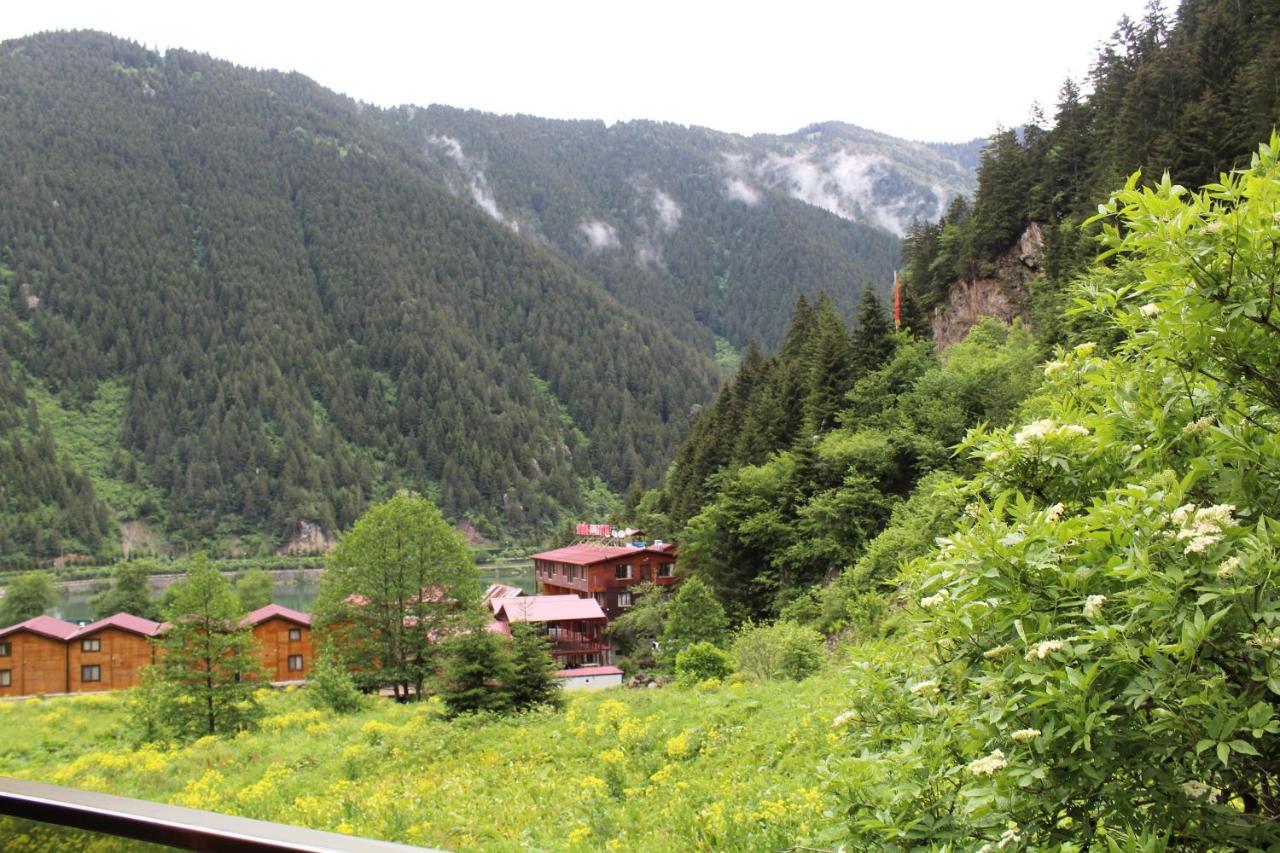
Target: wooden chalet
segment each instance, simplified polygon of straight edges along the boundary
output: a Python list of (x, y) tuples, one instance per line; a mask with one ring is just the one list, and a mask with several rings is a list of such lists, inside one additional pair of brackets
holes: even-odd
[(124, 613), (119, 613), (78, 629), (68, 638), (66, 644), (68, 684), (65, 692), (87, 692), (130, 688), (137, 684), (140, 670), (154, 662), (154, 640), (162, 629), (161, 623)]
[(593, 543), (581, 543), (533, 555), (534, 573), (541, 594), (550, 596), (571, 595), (594, 599), (609, 619), (617, 618), (632, 605), (632, 587), (646, 581), (666, 586), (678, 582), (674, 574), (676, 554), (675, 545), (658, 543), (650, 545), (612, 545)]
[(607, 622), (605, 613), (594, 599), (570, 595), (537, 595), (490, 599), (490, 603), (495, 619), (488, 629), (510, 636), (512, 624), (527, 623), (541, 627), (551, 640), (553, 656), (561, 669), (601, 666), (611, 663), (611, 646), (604, 633)]
[(0, 697), (32, 695), (68, 692), (68, 640), (78, 629), (77, 625), (48, 616), (42, 615), (0, 630)]
[(299, 681), (306, 678), (314, 665), (314, 655), (311, 634), (311, 615), (275, 604), (270, 604), (247, 615), (243, 621), (252, 627), (253, 636), (269, 679), (273, 681)]

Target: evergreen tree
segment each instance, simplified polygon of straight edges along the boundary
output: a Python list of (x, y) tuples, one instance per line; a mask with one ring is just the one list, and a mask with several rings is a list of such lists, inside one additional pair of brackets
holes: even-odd
[(440, 683), (440, 694), (451, 715), (484, 711), (502, 712), (508, 709), (513, 701), (508, 689), (514, 678), (510, 651), (500, 636), (478, 627), (452, 638), (447, 644)]
[(91, 604), (96, 618), (100, 619), (122, 612), (148, 619), (156, 619), (160, 614), (160, 608), (149, 584), (149, 578), (161, 568), (152, 560), (133, 560), (119, 562), (113, 567), (111, 587), (92, 597)]
[[(836, 416), (853, 381), (850, 347), (847, 328), (825, 295), (820, 301), (813, 342), (807, 354), (808, 386), (804, 405), (805, 431), (809, 436), (824, 433), (836, 425)], [(797, 440), (803, 442), (806, 437), (803, 433)]]
[(7, 585), (4, 597), (0, 599), (0, 626), (6, 626), (24, 621), (44, 614), (56, 604), (57, 596), (50, 573), (41, 571), (32, 571), (14, 577)]
[(169, 727), (177, 738), (186, 739), (238, 731), (252, 726), (262, 713), (254, 692), (264, 674), (250, 627), (242, 622), (244, 612), (229, 581), (200, 553), (193, 556), (185, 577), (175, 585), (172, 602), (167, 617), (171, 625), (164, 635), (155, 666), (158, 680), (183, 700), (170, 703), (166, 710)]
[(673, 666), (678, 654), (693, 643), (706, 642), (723, 647), (728, 633), (728, 622), (723, 607), (713, 592), (697, 575), (684, 579), (680, 585), (670, 607), (662, 638), (661, 653), (663, 659)]
[(546, 633), (527, 623), (517, 623), (512, 626), (512, 643), (510, 649), (511, 668), (506, 688), (511, 706), (516, 710), (558, 703), (562, 695), (555, 674), (558, 668), (551, 652), (551, 645)]
[(879, 368), (888, 361), (894, 349), (892, 320), (882, 306), (872, 288), (868, 287), (864, 289), (856, 326), (852, 334), (852, 372), (859, 378)]

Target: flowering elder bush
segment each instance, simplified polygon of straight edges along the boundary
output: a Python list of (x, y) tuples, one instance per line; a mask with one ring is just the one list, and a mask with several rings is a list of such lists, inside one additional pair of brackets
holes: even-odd
[(953, 765), (930, 783), (954, 802), (955, 827), (996, 850), (1022, 845), (1083, 844), (1136, 832), (1188, 849), (1280, 846), (1280, 603), (1277, 599), (1280, 483), (1280, 140), (1272, 138), (1248, 169), (1194, 194), (1168, 182), (1139, 190), (1135, 177), (1100, 213), (1113, 267), (1097, 270), (1078, 286), (1080, 310), (1101, 312), (1124, 331), (1124, 341), (1107, 357), (1087, 343), (1057, 352), (1026, 422), (1006, 430), (972, 432), (963, 448), (985, 464), (966, 487), (971, 502), (956, 533), (907, 572), (935, 642), (937, 682), (964, 713), (962, 726), (941, 733), (957, 754)]

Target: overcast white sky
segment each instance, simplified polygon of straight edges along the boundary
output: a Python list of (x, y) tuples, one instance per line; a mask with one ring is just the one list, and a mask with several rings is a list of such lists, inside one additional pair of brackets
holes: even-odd
[(1146, 0), (848, 0), (828, 3), (787, 0), (772, 3), (647, 0), (643, 2), (495, 2), (488, 0), (404, 3), (254, 2), (127, 2), (123, 0), (48, 0), (8, 4), (0, 16), (0, 40), (52, 29), (87, 28), (103, 30), (162, 49), (184, 46), (249, 66), (297, 70), (330, 88), (380, 105), (441, 103), (503, 113), (520, 112), (556, 118), (659, 119), (738, 132), (790, 132), (815, 121), (838, 120), (909, 138), (958, 142), (1024, 121), (1034, 100), (1050, 111), (1065, 76), (1081, 77), (1122, 14), (1140, 18)]

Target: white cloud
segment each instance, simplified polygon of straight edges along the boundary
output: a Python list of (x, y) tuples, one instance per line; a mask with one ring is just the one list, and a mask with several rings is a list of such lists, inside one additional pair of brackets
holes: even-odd
[(658, 226), (664, 233), (669, 233), (675, 230), (678, 226), (683, 213), (682, 208), (673, 198), (661, 190), (653, 189), (653, 205), (658, 218)]
[(731, 177), (725, 180), (724, 191), (726, 196), (731, 200), (737, 201), (753, 207), (759, 204), (762, 199), (760, 192), (740, 177)]
[(599, 220), (587, 220), (579, 224), (579, 231), (583, 234), (592, 250), (598, 252), (620, 248), (620, 243), (616, 229), (607, 223)]
[(474, 160), (466, 156), (458, 140), (444, 135), (432, 135), (427, 138), (428, 145), (436, 148), (453, 161), (463, 175), (468, 193), (474, 203), (495, 220), (518, 232), (520, 227), (516, 221), (505, 216), (499, 208), (480, 165)]

